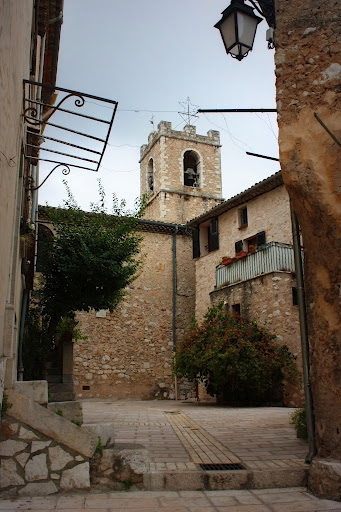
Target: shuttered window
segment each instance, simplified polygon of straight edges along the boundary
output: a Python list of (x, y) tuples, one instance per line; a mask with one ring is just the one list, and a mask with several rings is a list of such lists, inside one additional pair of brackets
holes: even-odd
[(193, 253), (193, 258), (199, 258), (200, 256), (200, 245), (199, 230), (198, 228), (194, 228), (192, 232)]
[(244, 241), (240, 240), (235, 243), (235, 253), (237, 254), (243, 251), (243, 242)]
[(257, 233), (257, 247), (258, 247), (262, 246), (266, 244), (266, 236), (265, 231), (260, 231), (262, 232)]
[(208, 237), (208, 251), (210, 252), (219, 249), (219, 242), (218, 223), (218, 219), (219, 218), (215, 217), (211, 219), (209, 228)]

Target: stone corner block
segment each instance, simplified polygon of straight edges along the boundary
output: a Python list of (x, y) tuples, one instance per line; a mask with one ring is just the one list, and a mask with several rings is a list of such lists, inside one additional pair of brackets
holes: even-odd
[(48, 384), (46, 380), (40, 380), (38, 381), (18, 381), (14, 383), (13, 388), (15, 392), (24, 396), (35, 402), (45, 405), (48, 401)]
[(12, 405), (8, 412), (10, 416), (43, 434), (47, 437), (89, 458), (94, 454), (98, 440), (92, 433), (72, 423), (68, 420), (56, 414), (26, 397), (17, 393), (13, 389), (8, 389), (8, 400)]
[(93, 434), (97, 440), (100, 436), (102, 445), (106, 448), (110, 448), (110, 447), (114, 446), (115, 442), (114, 431), (114, 423), (109, 423), (91, 424), (83, 424), (82, 427)]
[(312, 462), (309, 470), (308, 483), (308, 490), (318, 497), (322, 498), (341, 501), (341, 464), (340, 460), (326, 459), (315, 458)]
[(57, 414), (57, 411), (62, 411), (62, 416), (67, 419), (71, 421), (76, 421), (83, 422), (83, 411), (81, 402), (75, 401), (66, 401), (62, 402), (51, 402), (47, 404), (47, 408), (53, 412)]
[(85, 462), (76, 466), (72, 469), (66, 470), (62, 473), (60, 484), (60, 488), (64, 490), (79, 489), (90, 489), (90, 467), (89, 462)]

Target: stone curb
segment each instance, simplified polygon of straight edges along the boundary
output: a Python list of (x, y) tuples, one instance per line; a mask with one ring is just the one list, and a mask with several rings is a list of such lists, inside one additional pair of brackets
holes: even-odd
[(306, 487), (308, 475), (308, 468), (267, 470), (207, 471), (153, 471), (145, 473), (143, 477), (143, 483), (146, 490), (153, 491), (183, 491), (206, 490), (216, 491), (223, 490), (240, 490), (277, 488), (298, 487)]

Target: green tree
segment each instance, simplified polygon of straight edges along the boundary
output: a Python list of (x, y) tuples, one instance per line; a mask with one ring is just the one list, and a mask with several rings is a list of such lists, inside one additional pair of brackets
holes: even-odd
[(108, 214), (105, 202), (105, 193), (100, 181), (99, 186), (100, 199), (98, 203), (92, 203), (90, 212), (82, 211), (78, 206), (66, 182), (68, 197), (64, 204), (64, 208), (45, 208), (48, 219), (54, 226), (55, 235), (52, 241), (47, 244), (45, 263), (42, 272), (42, 283), (39, 303), (42, 314), (42, 322), (46, 327), (48, 339), (52, 339), (62, 318), (73, 318), (76, 311), (108, 309), (112, 312), (123, 297), (127, 286), (136, 278), (142, 262), (137, 256), (140, 250), (141, 235), (138, 230), (138, 218), (142, 215), (144, 208), (144, 200), (138, 201), (134, 212), (126, 212), (124, 201), (120, 202), (113, 195), (112, 212)]
[(295, 362), (295, 356), (291, 354), (287, 346), (282, 345), (275, 341), (276, 337), (260, 326), (241, 317), (236, 318), (230, 315), (224, 308), (223, 303), (209, 309), (201, 326), (194, 321), (188, 334), (178, 346), (174, 359), (174, 373), (181, 377), (185, 377), (191, 381), (200, 380), (204, 382), (208, 393), (212, 396), (216, 395), (224, 401), (243, 403), (262, 403), (273, 400), (278, 401), (282, 396), (284, 381), (295, 382), (298, 376), (298, 372)]

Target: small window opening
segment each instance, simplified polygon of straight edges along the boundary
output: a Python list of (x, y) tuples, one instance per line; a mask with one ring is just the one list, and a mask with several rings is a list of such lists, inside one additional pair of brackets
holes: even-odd
[(246, 227), (248, 224), (248, 216), (247, 207), (245, 207), (239, 210), (239, 227)]
[(90, 390), (90, 386), (86, 385), (84, 385), (83, 387), (82, 385), (82, 390)]
[(294, 306), (298, 306), (298, 296), (297, 289), (296, 287), (292, 287), (292, 303)]
[(151, 191), (155, 190), (154, 189), (154, 168), (153, 159), (151, 158), (148, 163), (147, 170), (147, 179), (148, 189)]
[(240, 303), (236, 304), (233, 304), (231, 310), (232, 316), (235, 318), (239, 318), (241, 313), (241, 310)]
[(184, 185), (191, 187), (199, 187), (199, 168), (198, 170), (199, 162), (199, 158), (197, 154), (193, 151), (186, 151), (183, 158), (184, 174)]

